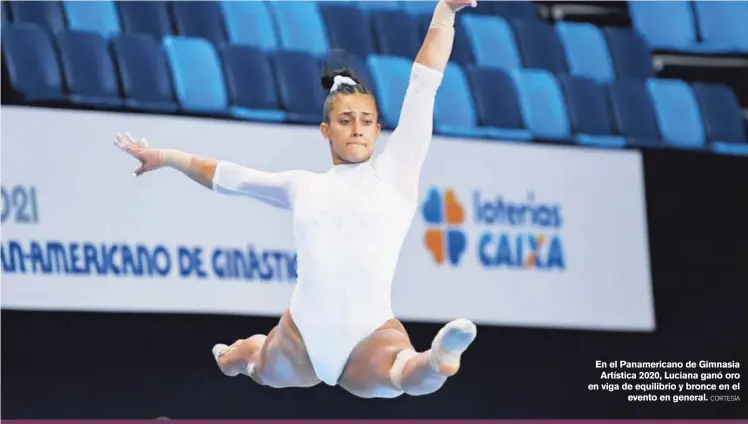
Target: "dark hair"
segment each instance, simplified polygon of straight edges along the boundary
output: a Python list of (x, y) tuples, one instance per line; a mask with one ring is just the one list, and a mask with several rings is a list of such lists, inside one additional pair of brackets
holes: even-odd
[[(323, 118), (324, 122), (329, 122), (329, 117), (332, 107), (332, 102), (335, 96), (341, 94), (345, 95), (358, 93), (372, 95), (371, 91), (363, 85), (362, 81), (358, 78), (353, 70), (349, 68), (342, 68), (338, 69), (325, 69), (322, 74), (321, 79), (321, 84), (326, 93), (328, 93), (324, 103), (323, 112)], [(353, 79), (356, 83), (356, 85), (343, 84), (336, 88), (335, 92), (329, 92), (334, 84), (334, 78), (337, 76), (344, 76)]]

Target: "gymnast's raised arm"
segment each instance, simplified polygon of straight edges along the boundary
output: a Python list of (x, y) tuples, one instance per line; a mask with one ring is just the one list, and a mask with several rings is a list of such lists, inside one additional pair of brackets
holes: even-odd
[(467, 6), (475, 7), (477, 4), (476, 0), (439, 0), (435, 9), (430, 26), (423, 43), (415, 59), (415, 63), (442, 72), (444, 72), (452, 52), (455, 31), (454, 26), (457, 11)]
[(136, 140), (129, 135), (122, 136), (118, 134), (114, 142), (117, 147), (130, 154), (141, 162), (141, 166), (133, 172), (134, 178), (144, 173), (165, 167), (171, 167), (181, 172), (196, 182), (209, 189), (220, 193), (232, 195), (245, 195), (283, 209), (288, 209), (291, 205), (291, 189), (297, 172), (293, 171), (274, 173), (260, 171), (235, 164), (230, 162), (201, 157), (173, 149), (158, 149), (149, 147), (145, 140)]
[(402, 107), (398, 124), (387, 142), (387, 146), (377, 159), (376, 165), (382, 175), (395, 186), (398, 191), (411, 200), (417, 199), (420, 173), (428, 151), (432, 136), (435, 98), (452, 51), (455, 31), (454, 26), (456, 12), (468, 5), (473, 7), (477, 5), (476, 0), (439, 0), (435, 9), (429, 29), (414, 62)]

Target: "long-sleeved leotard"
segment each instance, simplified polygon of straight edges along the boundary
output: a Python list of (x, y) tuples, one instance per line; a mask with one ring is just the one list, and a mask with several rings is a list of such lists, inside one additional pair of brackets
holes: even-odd
[(297, 284), (291, 299), (290, 312), (301, 333), (318, 377), (329, 385), (336, 384), (350, 353), (356, 344), (394, 316), (391, 305), (391, 288), (400, 252), (417, 207), (419, 179), (432, 137), (432, 125), (435, 97), (443, 76), (441, 72), (415, 62), (404, 100), (398, 125), (390, 137), (385, 148), (374, 160), (359, 164), (335, 166), (326, 173), (295, 171), (271, 173), (249, 169), (227, 162), (218, 163), (214, 180), (214, 189), (221, 193), (246, 195), (292, 212), (295, 241), (297, 248)]

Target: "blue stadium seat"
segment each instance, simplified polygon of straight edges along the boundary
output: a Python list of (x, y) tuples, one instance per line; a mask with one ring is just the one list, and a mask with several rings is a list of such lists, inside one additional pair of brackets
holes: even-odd
[(123, 105), (123, 101), (119, 96), (119, 89), (115, 67), (105, 40), (101, 35), (95, 32), (90, 32), (65, 30), (57, 33), (57, 41), (63, 73), (69, 93), (69, 99), (74, 103), (87, 106), (109, 108), (119, 108)]
[(367, 12), (385, 10), (394, 10), (396, 11), (403, 10), (403, 2), (399, 1), (387, 0), (363, 0), (353, 2), (361, 9)]
[(307, 53), (321, 59), (329, 53), (329, 43), (326, 29), (316, 2), (297, 2), (268, 2), (278, 28), (282, 49), (287, 51)]
[(218, 47), (226, 42), (226, 34), (223, 17), (220, 7), (218, 2), (206, 1), (174, 1), (169, 3), (178, 35), (195, 38), (200, 37), (208, 40)]
[(466, 77), (461, 67), (454, 63), (449, 63), (445, 71), (442, 83), (437, 94), (434, 109), (434, 129), (437, 133), (448, 136), (479, 138), (501, 138), (501, 131), (492, 132), (492, 128), (479, 128), (473, 97)]
[(607, 93), (597, 81), (590, 79), (565, 75), (558, 78), (563, 89), (571, 123), (572, 130), (578, 143), (582, 145), (590, 145), (608, 147), (624, 147), (626, 143), (625, 138), (614, 134), (614, 130)]
[(519, 69), (511, 71), (512, 79), (520, 96), (520, 103), (524, 118), (535, 139), (559, 142), (571, 142), (571, 129), (563, 94), (555, 76), (546, 70), (534, 69)]
[(399, 121), (403, 101), (408, 85), (413, 61), (403, 57), (376, 55), (370, 55), (367, 60), (369, 72), (376, 86), (375, 96), (376, 96), (383, 128), (392, 129), (396, 127)]
[(590, 23), (562, 22), (556, 24), (556, 30), (560, 38), (571, 75), (579, 77), (590, 78), (601, 83), (608, 82), (615, 78), (615, 74), (611, 56), (604, 36), (601, 30)]
[(503, 17), (507, 19), (539, 19), (532, 2), (523, 0), (514, 0), (512, 1), (492, 1), (486, 2), (497, 16)]
[(557, 34), (552, 26), (545, 22), (538, 20), (519, 19), (511, 21), (523, 60), (524, 67), (531, 69), (543, 69), (555, 74), (564, 74), (568, 73), (568, 68), (563, 49)]
[(8, 1), (0, 3), (2, 7), (1, 14), (2, 12), (2, 14), (1, 18), (2, 22), (6, 22), (11, 21), (10, 12), (10, 8), (9, 3)]
[(522, 62), (511, 27), (504, 19), (492, 16), (473, 14), (465, 14), (461, 19), (470, 42), (475, 64), (483, 68), (492, 68), (510, 70), (522, 68)]
[(532, 135), (526, 126), (520, 107), (518, 95), (510, 76), (504, 71), (497, 69), (483, 69), (476, 66), (470, 66), (466, 70), (471, 87), (478, 119), (478, 124), (483, 127), (492, 127), (493, 137), (505, 140), (523, 141), (532, 139)]
[(646, 82), (648, 91), (652, 100), (657, 120), (663, 139), (669, 146), (684, 149), (698, 149), (706, 146), (705, 133), (701, 115), (692, 89), (685, 81), (670, 79), (651, 79)]
[(467, 7), (460, 12), (466, 14), (473, 14), (495, 16), (497, 11), (493, 8), (492, 1), (480, 1), (476, 8)]
[(274, 122), (283, 122), (286, 118), (286, 113), (281, 108), (279, 101), (277, 86), (269, 60), (262, 50), (247, 46), (225, 46), (221, 52), (230, 106), (229, 110), (232, 116), (244, 119)]
[[(463, 25), (458, 24), (455, 28), (455, 34), (452, 54), (450, 60), (463, 66), (473, 65), (475, 61), (471, 46), (471, 42), (466, 29)], [(424, 26), (427, 30), (431, 20), (430, 15), (422, 19), (425, 24)], [(425, 38), (426, 32), (424, 32), (418, 43), (419, 49)]]
[(106, 40), (114, 36), (119, 35), (121, 31), (118, 11), (113, 1), (105, 1), (63, 1), (63, 5), (69, 29), (77, 31), (87, 31), (96, 32)]
[(376, 52), (375, 45), (368, 18), (361, 9), (352, 5), (333, 5), (322, 5), (320, 8), (325, 24), (331, 47), (337, 49), (342, 49), (349, 53), (359, 55), (364, 57), (368, 55)]
[(674, 51), (701, 53), (713, 53), (725, 50), (718, 46), (698, 42), (694, 16), (690, 2), (680, 1), (633, 1), (628, 2), (633, 28), (641, 33), (651, 50)]
[(618, 28), (611, 27), (604, 30), (604, 31), (612, 57), (616, 73), (616, 77), (620, 78), (644, 80), (655, 77), (655, 74), (652, 55), (647, 46), (643, 38), (636, 32), (630, 29)]
[(56, 1), (11, 1), (9, 3), (14, 23), (26, 22), (37, 24), (55, 34), (61, 30), (65, 29), (67, 25), (61, 3)]
[(204, 38), (194, 38), (178, 36), (166, 36), (162, 41), (162, 45), (165, 50), (175, 90), (177, 100), (182, 110), (193, 114), (224, 116), (228, 115), (228, 100), (220, 62), (214, 46)]
[(13, 92), (23, 101), (29, 103), (50, 101), (52, 102), (63, 101), (65, 97), (63, 82), (53, 43), (48, 33), (43, 27), (30, 22), (10, 23), (3, 24), (0, 40), (2, 44), (2, 63), (4, 76), (3, 81), (8, 83)]
[(123, 32), (131, 34), (140, 33), (149, 34), (157, 39), (161, 39), (164, 36), (174, 34), (167, 6), (167, 2), (163, 1), (117, 1)]
[(168, 66), (164, 52), (159, 41), (150, 34), (141, 33), (121, 35), (111, 40), (111, 50), (119, 71), (121, 84), (126, 106), (136, 110), (163, 112), (176, 112), (178, 108), (174, 98), (174, 94)]
[(278, 50), (280, 43), (276, 35), (271, 14), (265, 2), (249, 1), (221, 1), (219, 3), (224, 21), (229, 43), (233, 45), (245, 45), (260, 49), (266, 53), (273, 53)]
[(646, 88), (645, 82), (631, 79), (622, 79), (611, 82), (607, 87), (617, 133), (625, 137), (627, 145), (638, 147), (662, 147), (663, 145), (653, 106)]
[(406, 0), (402, 2), (402, 9), (406, 12), (411, 15), (418, 16), (427, 16), (430, 20), (433, 15), (437, 2), (435, 1), (409, 0)]
[(379, 55), (396, 56), (402, 56), (410, 59), (414, 59), (420, 47), (422, 41), (419, 36), (417, 18), (413, 17), (402, 11), (380, 10), (382, 11), (372, 11), (370, 15), (378, 48)]
[(281, 101), (288, 114), (287, 121), (292, 122), (318, 124), (322, 119), (322, 110), (326, 94), (319, 83), (320, 67), (320, 61), (314, 56), (299, 52), (290, 52), (280, 51), (273, 57)]
[(706, 44), (717, 46), (722, 50), (734, 53), (748, 53), (748, 2), (744, 1), (693, 1), (697, 20), (697, 27), (702, 38)]
[(711, 148), (715, 151), (721, 153), (748, 155), (748, 141), (739, 103), (733, 91), (728, 87), (722, 84), (706, 83), (693, 83), (693, 90), (703, 118), (707, 136), (710, 141)]

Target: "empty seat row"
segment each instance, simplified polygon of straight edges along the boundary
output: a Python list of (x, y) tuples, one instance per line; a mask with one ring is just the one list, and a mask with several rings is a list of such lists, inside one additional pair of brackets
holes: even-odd
[[(284, 109), (312, 111), (314, 116), (300, 117), (296, 120), (318, 122), (319, 109), (299, 108), (294, 103), (296, 98), (305, 96), (320, 101), (324, 98), (318, 83), (312, 85), (309, 78), (298, 84), (297, 69), (311, 69), (315, 73), (319, 73), (319, 62), (313, 57), (299, 53), (279, 52), (272, 58), (278, 66), (271, 70), (268, 58), (259, 50), (244, 46), (225, 46), (218, 51), (205, 39), (167, 36), (161, 41), (144, 34), (121, 35), (106, 42), (98, 33), (62, 30), (53, 37), (34, 23), (5, 24), (2, 29), (2, 44), (3, 66), (10, 85), (24, 102), (69, 102), (82, 106), (162, 112), (186, 111), (191, 113), (228, 116), (269, 121), (282, 121), (287, 118)], [(279, 98), (289, 103), (282, 106)], [(288, 89), (283, 83), (294, 85)]]
[[(321, 62), (314, 56), (298, 52), (278, 52), (269, 56), (260, 50), (246, 46), (224, 46), (217, 50), (206, 39), (168, 36), (160, 43), (145, 34), (123, 35), (110, 40), (111, 54), (103, 38), (96, 33), (64, 30), (58, 33), (54, 42), (49, 34), (34, 24), (9, 24), (2, 28), (3, 60), (11, 85), (29, 101), (57, 100), (98, 107), (170, 112), (180, 110), (191, 113), (267, 121), (317, 123), (325, 96), (318, 81)], [(629, 79), (602, 84), (592, 79), (569, 76), (556, 76), (545, 70), (516, 69), (511, 71), (460, 65), (452, 61), (447, 68), (435, 107), (435, 132), (446, 135), (516, 140), (541, 140), (613, 147), (628, 145), (654, 145), (699, 148), (718, 141), (728, 147), (746, 140), (737, 99), (727, 87), (699, 84), (692, 88), (682, 81), (649, 79), (645, 82)], [(355, 70), (374, 86), (384, 127), (393, 129), (398, 123), (400, 108), (412, 61), (401, 57), (372, 55), (365, 60), (352, 56)], [(60, 64), (56, 61), (55, 50), (59, 50)]]
[[(435, 128), (440, 134), (516, 140), (538, 140), (610, 147), (636, 146), (699, 149), (706, 147), (737, 153), (748, 154), (748, 145), (741, 110), (733, 92), (725, 85), (697, 83), (691, 86), (683, 81), (652, 79), (641, 81), (630, 79), (601, 84), (591, 79), (565, 75), (556, 77), (547, 71), (520, 69), (509, 71), (468, 67), (464, 72), (455, 64), (450, 64), (445, 75), (445, 83), (440, 92), (435, 111), (436, 123)], [(391, 98), (398, 99), (403, 93), (395, 92)], [(403, 62), (400, 78), (405, 78)], [(389, 112), (395, 117), (397, 109), (393, 108)]]
[(721, 1), (706, 0), (702, 1), (628, 1), (633, 26), (641, 32), (651, 49), (656, 50), (698, 53), (748, 53), (748, 1)]
[[(280, 50), (305, 52), (322, 58), (332, 49), (344, 49), (357, 55), (382, 54), (415, 55), (429, 23), (428, 17), (402, 11), (417, 9), (414, 5), (402, 10), (383, 7), (384, 2), (378, 2), (367, 11), (356, 2), (331, 2), (321, 5), (314, 2), (255, 2), (251, 1), (209, 2), (178, 1), (172, 2), (113, 2), (109, 1), (89, 2), (9, 2), (14, 22), (32, 22), (46, 27), (54, 34), (64, 29), (96, 32), (106, 38), (123, 33), (140, 33), (149, 34), (159, 39), (170, 34), (205, 38), (219, 47), (224, 44), (247, 45), (269, 52)], [(456, 60), (468, 64), (471, 60), (469, 48), (464, 48), (466, 37), (461, 31), (457, 39)], [(433, 9), (431, 2), (412, 2), (423, 5)]]
[(227, 42), (235, 44), (247, 44), (267, 50), (285, 49), (306, 51), (310, 53), (325, 54), (328, 48), (326, 35), (314, 2), (203, 2), (181, 1), (170, 2), (160, 1), (117, 2), (109, 1), (84, 2), (74, 1), (49, 1), (35, 2), (11, 1), (10, 6), (13, 22), (32, 22), (47, 28), (54, 34), (64, 29), (98, 32), (104, 39), (124, 33), (144, 33), (159, 38), (169, 35), (180, 35), (204, 38), (219, 46)]
[(640, 35), (629, 29), (612, 27), (603, 29), (587, 23), (563, 22), (554, 26), (539, 20), (516, 20), (510, 21), (494, 16), (466, 15), (462, 19), (472, 49), (476, 64), (482, 67), (509, 70), (520, 68), (543, 69), (558, 75), (567, 75), (592, 78), (602, 83), (618, 78), (648, 79), (654, 76), (652, 57)]
[[(107, 38), (123, 33), (146, 33), (158, 38), (176, 34), (207, 39), (219, 47), (226, 43), (248, 45), (270, 53), (278, 50), (301, 51), (323, 59), (332, 49), (341, 49), (361, 57), (371, 54), (394, 55), (410, 58), (415, 57), (430, 22), (430, 16), (404, 12), (379, 2), (376, 10), (365, 10), (355, 2), (329, 2), (322, 4), (310, 2), (65, 2), (10, 2), (15, 22), (33, 22), (48, 27), (53, 34), (65, 28), (82, 31), (94, 31)], [(499, 2), (491, 7), (514, 11), (504, 14), (512, 19), (492, 15), (462, 14), (456, 27), (455, 47), (452, 59), (462, 65), (474, 63), (484, 67), (545, 69), (555, 73), (591, 77), (604, 82), (617, 77), (649, 78), (653, 75), (652, 61), (646, 46), (636, 33), (629, 30), (613, 28), (602, 31), (591, 24), (563, 23), (553, 26), (534, 17), (531, 4), (527, 2)], [(402, 2), (403, 5), (424, 4), (433, 9), (431, 2)]]
[[(366, 13), (379, 10), (398, 11), (402, 11), (415, 16), (432, 15), (436, 0), (429, 1), (425, 0), (383, 1), (379, 0), (367, 1), (351, 1), (333, 0), (331, 1), (318, 1), (319, 4), (326, 5), (330, 4), (339, 5), (349, 5), (358, 8)], [(510, 0), (506, 1), (481, 1), (476, 8), (463, 9), (463, 13), (470, 13), (500, 16), (510, 18), (537, 19), (538, 17), (531, 1), (527, 0)]]
[[(165, 2), (79, 2), (71, 1), (23, 2), (9, 2), (14, 22), (34, 22), (44, 25), (54, 33), (64, 28), (99, 32), (105, 38), (122, 33), (146, 33), (159, 37), (175, 34), (206, 38), (218, 46), (225, 43), (250, 45), (269, 52), (280, 49), (305, 52), (321, 58), (333, 48), (341, 48), (359, 55), (378, 54), (414, 57), (429, 21), (431, 2), (410, 1), (400, 2), (198, 2), (185, 1)], [(481, 66), (499, 66), (509, 70), (518, 66), (609, 81), (615, 76), (632, 77), (632, 70), (639, 77), (651, 77), (653, 72), (649, 49), (667, 49), (715, 52), (748, 52), (748, 2), (666, 2), (631, 2), (630, 10), (635, 27), (644, 37), (628, 42), (623, 50), (613, 42), (622, 38), (609, 33), (622, 29), (607, 29), (604, 33), (592, 24), (560, 23), (554, 27), (538, 19), (530, 2), (490, 2), (477, 8), (494, 12), (490, 15), (461, 13), (457, 34), (454, 60), (463, 65), (476, 61)]]
[[(8, 2), (15, 22), (36, 22), (56, 33), (64, 28), (97, 32), (106, 38), (123, 33), (148, 33), (158, 38), (175, 34), (208, 39), (219, 47), (225, 43), (249, 45), (271, 53), (278, 50), (301, 51), (322, 58), (333, 49), (341, 49), (363, 57), (374, 54), (414, 57), (429, 23), (431, 2), (195, 2), (187, 1), (165, 2), (76, 2), (72, 1), (24, 2)], [(530, 2), (489, 2), (488, 10), (504, 12), (485, 15), (474, 13), (460, 14), (453, 60), (463, 65), (475, 63), (482, 67), (546, 69), (556, 74), (589, 77), (604, 82), (617, 78), (652, 78), (654, 71), (649, 48), (661, 47), (676, 39), (693, 44), (698, 37), (694, 27), (684, 39), (682, 21), (688, 17), (683, 10), (691, 10), (688, 2), (632, 2), (631, 11), (635, 25), (644, 35), (622, 28), (601, 29), (591, 24), (565, 22), (552, 25), (537, 18)], [(746, 2), (695, 2), (695, 8), (703, 19), (704, 45), (739, 46), (741, 41), (748, 39), (748, 25), (731, 25), (732, 20), (748, 11)], [(722, 25), (713, 24), (720, 17)], [(720, 34), (734, 34), (733, 39)]]
[[(475, 14), (464, 14), (458, 20), (452, 60), (462, 65), (476, 64), (485, 68), (498, 68), (508, 70), (519, 68), (544, 69), (559, 75), (568, 74), (575, 76), (589, 77), (604, 82), (617, 78), (647, 79), (654, 76), (653, 60), (646, 44), (639, 34), (627, 28), (609, 28), (601, 29), (591, 24), (566, 22), (552, 25), (537, 19), (505, 19), (500, 17)], [(383, 11), (367, 17), (358, 8), (335, 4), (322, 6), (322, 14), (331, 45), (362, 56), (375, 53), (413, 58), (417, 52), (428, 25), (428, 19), (421, 21), (420, 31), (409, 16), (391, 11)], [(367, 18), (372, 20), (373, 33), (360, 30), (367, 25)]]

